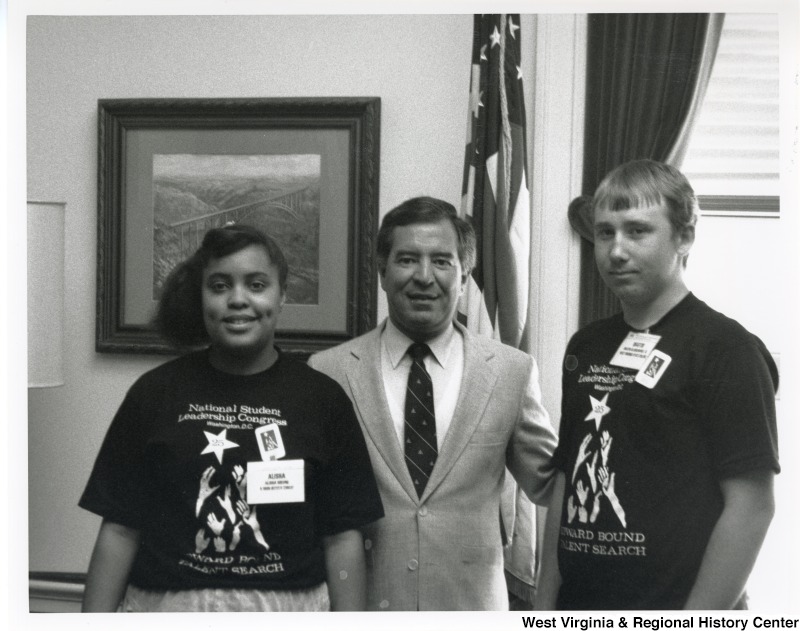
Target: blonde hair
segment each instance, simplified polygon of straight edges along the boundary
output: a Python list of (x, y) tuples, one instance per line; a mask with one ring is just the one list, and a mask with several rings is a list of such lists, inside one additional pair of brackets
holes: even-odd
[(686, 177), (677, 169), (667, 164), (647, 159), (629, 161), (617, 167), (608, 174), (599, 185), (592, 199), (592, 214), (599, 208), (613, 211), (662, 204), (667, 207), (669, 219), (677, 233), (695, 225), (699, 210), (696, 196)]

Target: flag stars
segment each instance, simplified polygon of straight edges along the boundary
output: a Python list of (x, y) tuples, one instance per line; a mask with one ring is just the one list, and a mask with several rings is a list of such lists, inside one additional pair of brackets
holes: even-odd
[(471, 109), (473, 117), (478, 117), (480, 112), (480, 108), (484, 107), (483, 100), (484, 91), (473, 91), (471, 98)]
[(491, 48), (492, 48), (499, 44), (501, 39), (501, 36), (498, 30), (496, 25), (495, 24), (494, 30), (490, 36), (491, 44)]
[(487, 45), (485, 44), (481, 47), (480, 54), (480, 60), (483, 61), (488, 61), (488, 59), (486, 55), (486, 51)]
[(516, 35), (515, 35), (517, 30), (519, 30), (520, 26), (513, 23), (513, 18), (509, 17), (509, 30), (511, 35), (515, 40)]
[(523, 78), (522, 70), (520, 66), (518, 65), (516, 66), (517, 72), (517, 79), (520, 80)]

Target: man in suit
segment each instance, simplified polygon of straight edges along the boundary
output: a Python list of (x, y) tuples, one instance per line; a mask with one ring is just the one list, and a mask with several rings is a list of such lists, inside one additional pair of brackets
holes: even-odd
[(309, 364), (336, 379), (350, 396), (364, 431), (386, 515), (365, 530), (369, 610), (508, 610), (509, 603), (503, 565), (504, 524), (500, 514), (500, 500), (507, 468), (531, 500), (544, 506), (550, 498), (553, 472), (549, 461), (557, 441), (541, 401), (536, 362), (529, 355), (494, 341), (475, 336), (454, 322), (456, 307), (475, 260), (475, 234), (470, 224), (458, 217), (454, 206), (441, 200), (421, 196), (404, 202), (386, 215), (379, 230), (377, 250), (381, 285), (388, 298), (389, 318), (373, 331), (312, 357)]

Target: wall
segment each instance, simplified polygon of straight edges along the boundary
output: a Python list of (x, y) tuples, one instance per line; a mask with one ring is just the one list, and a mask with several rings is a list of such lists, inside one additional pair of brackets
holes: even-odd
[[(472, 15), (395, 16), (87, 17), (29, 17), (27, 39), (27, 99), (28, 199), (66, 201), (66, 384), (60, 388), (30, 391), (28, 403), (29, 553), (31, 571), (84, 572), (100, 520), (76, 506), (104, 433), (128, 386), (144, 371), (164, 361), (165, 357), (98, 354), (94, 352), (96, 217), (96, 99), (150, 97), (380, 96), (382, 100), (380, 214), (409, 197), (423, 193), (457, 201), (460, 193), (469, 86)], [(574, 330), (577, 294), (576, 243), (566, 220), (565, 207), (579, 186), (579, 147), (583, 69), (573, 64), (574, 50), (582, 50), (579, 15), (522, 16), (523, 69), (528, 110), (540, 112), (529, 135), (537, 235), (534, 241), (532, 306), (539, 331), (546, 321), (559, 322), (559, 329), (536, 343), (546, 404), (556, 412), (560, 395), (560, 356), (568, 335)], [(378, 318), (388, 312), (381, 292)], [(564, 102), (570, 103), (572, 115), (564, 118)], [(549, 89), (536, 88), (533, 76)]]
[[(797, 311), (797, 205), (790, 202), (795, 196), (789, 189), (782, 199), (781, 218), (702, 216), (698, 222), (696, 240), (689, 258), (686, 277), (690, 288), (710, 306), (734, 318), (760, 337), (778, 362), (781, 383), (776, 406), (782, 472), (775, 478), (776, 513), (748, 585), (752, 609), (785, 610), (800, 588), (800, 578), (796, 569), (796, 561), (800, 556), (797, 534), (799, 514), (795, 500), (800, 470), (792, 453), (800, 438), (797, 423), (798, 396), (796, 315)], [(791, 571), (786, 565), (790, 558), (794, 560)]]
[(98, 354), (94, 351), (96, 236), (96, 102), (97, 98), (156, 97), (381, 96), (382, 102), (380, 208), (382, 213), (406, 198), (422, 193), (456, 200), (460, 193), (469, 79), (472, 16), (407, 16), (29, 17), (27, 35), (28, 199), (66, 201), (66, 384), (60, 388), (30, 391), (28, 444), (30, 567), (31, 571), (85, 572), (99, 519), (75, 506), (108, 424), (129, 385), (139, 374), (163, 361), (165, 357)]

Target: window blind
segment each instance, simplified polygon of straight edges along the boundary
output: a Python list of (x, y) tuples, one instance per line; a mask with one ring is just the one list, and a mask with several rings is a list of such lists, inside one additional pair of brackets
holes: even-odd
[(699, 196), (736, 196), (755, 197), (779, 195), (779, 55), (777, 14), (728, 13), (725, 17), (717, 54), (704, 101), (692, 134), (682, 168)]

